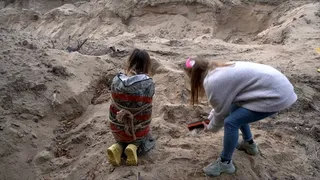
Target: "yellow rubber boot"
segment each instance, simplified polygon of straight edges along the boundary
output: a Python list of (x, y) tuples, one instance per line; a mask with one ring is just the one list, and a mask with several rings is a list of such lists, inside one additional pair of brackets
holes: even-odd
[(107, 149), (108, 160), (111, 164), (115, 166), (119, 166), (121, 162), (121, 157), (123, 150), (122, 146), (120, 144), (116, 143), (117, 144), (114, 144)]
[(125, 152), (125, 153), (127, 157), (126, 164), (129, 166), (136, 166), (138, 163), (137, 150), (137, 146), (133, 144), (130, 144), (126, 147)]

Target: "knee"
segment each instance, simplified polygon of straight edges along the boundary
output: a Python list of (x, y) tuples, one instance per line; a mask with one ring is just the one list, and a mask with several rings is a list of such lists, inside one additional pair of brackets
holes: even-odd
[(224, 129), (231, 130), (235, 130), (239, 129), (239, 128), (236, 123), (234, 119), (230, 118), (226, 118), (224, 122)]

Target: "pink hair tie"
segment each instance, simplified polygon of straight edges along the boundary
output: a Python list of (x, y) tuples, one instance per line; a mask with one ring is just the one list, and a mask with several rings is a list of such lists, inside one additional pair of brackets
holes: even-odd
[(195, 61), (190, 59), (191, 58), (188, 58), (185, 65), (186, 65), (187, 68), (192, 68), (195, 63)]

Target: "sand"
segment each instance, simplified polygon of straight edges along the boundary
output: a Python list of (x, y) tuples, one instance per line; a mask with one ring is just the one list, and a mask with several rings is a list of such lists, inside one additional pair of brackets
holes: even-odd
[[(210, 179), (203, 174), (202, 168), (217, 158), (222, 150), (223, 130), (216, 134), (199, 132), (189, 132), (186, 127), (187, 123), (205, 118), (211, 109), (205, 98), (195, 108), (189, 105), (189, 97), (190, 89), (181, 65), (188, 56), (200, 55), (209, 59), (216, 60), (250, 61), (272, 65), (286, 74), (294, 85), (299, 98), (295, 105), (273, 117), (251, 124), (256, 142), (260, 145), (260, 155), (252, 157), (236, 150), (234, 160), (237, 170), (236, 175), (223, 175), (215, 179), (263, 179), (267, 180), (284, 179), (315, 180), (320, 178), (320, 78), (318, 70), (320, 66), (320, 53), (315, 50), (320, 47), (320, 2), (315, 0), (294, 0), (288, 1), (266, 0), (139, 0), (55, 0), (18, 0), (8, 1), (0, 1), (0, 160), (0, 179), (7, 180), (83, 180), (105, 180), (136, 179), (140, 173), (140, 179), (151, 180), (195, 180)], [(115, 142), (107, 125), (108, 109), (110, 102), (109, 85), (112, 78), (116, 73), (121, 71), (130, 51), (135, 47), (149, 50), (153, 63), (152, 71), (156, 86), (152, 125), (153, 133), (157, 140), (155, 149), (139, 159), (139, 165), (135, 167), (122, 166), (113, 168), (106, 159), (106, 148)], [(88, 39), (80, 51), (70, 53), (66, 51), (67, 46), (75, 46), (84, 39)], [(121, 51), (114, 53), (110, 50), (111, 45)]]

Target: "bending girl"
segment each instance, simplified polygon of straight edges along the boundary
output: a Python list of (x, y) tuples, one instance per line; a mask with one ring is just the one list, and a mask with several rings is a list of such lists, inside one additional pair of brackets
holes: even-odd
[[(222, 173), (234, 173), (236, 169), (232, 161), (232, 156), (235, 149), (244, 150), (247, 154), (254, 155), (258, 154), (258, 148), (253, 139), (249, 124), (261, 120), (289, 107), (297, 100), (297, 96), (294, 91), (294, 87), (283, 74), (271, 66), (249, 62), (232, 62), (223, 63), (211, 62), (201, 59), (196, 60), (188, 59), (186, 62), (186, 70), (187, 74), (190, 78), (191, 90), (191, 98), (192, 104), (197, 103), (200, 96), (206, 95), (210, 104), (213, 108), (209, 116), (210, 122), (208, 125), (204, 124), (206, 129), (212, 132), (217, 132), (224, 126), (224, 132), (223, 149), (218, 159), (203, 169), (206, 175), (211, 176), (218, 176)], [(239, 133), (240, 128), (243, 140), (238, 143)]]

